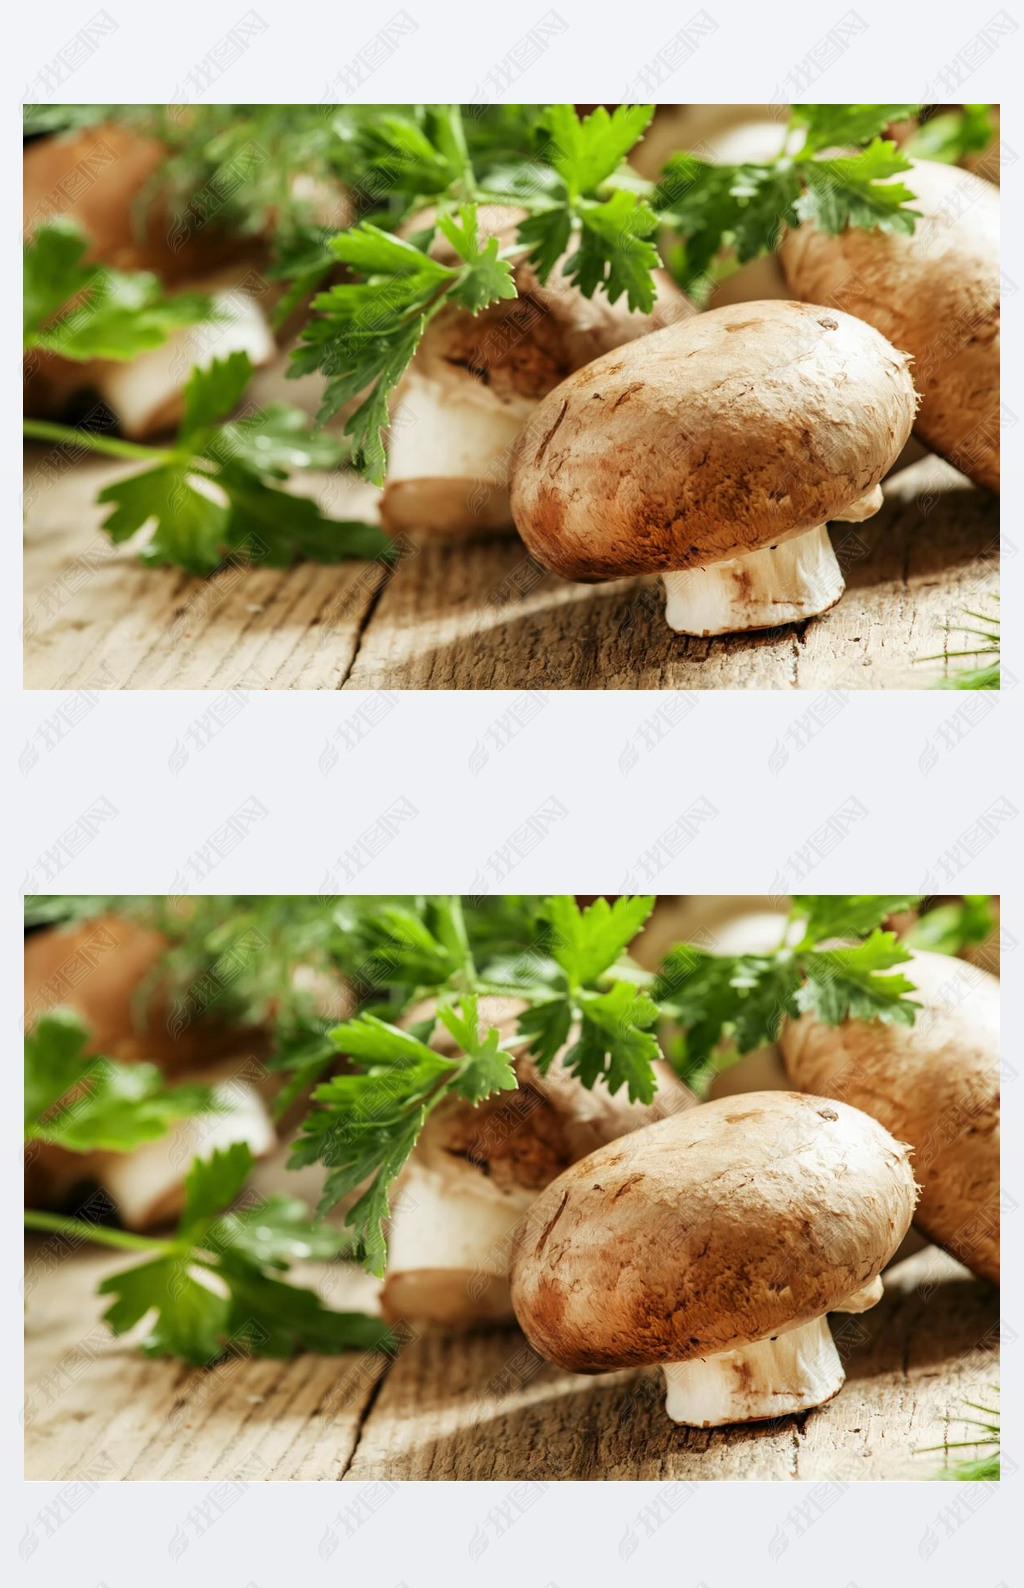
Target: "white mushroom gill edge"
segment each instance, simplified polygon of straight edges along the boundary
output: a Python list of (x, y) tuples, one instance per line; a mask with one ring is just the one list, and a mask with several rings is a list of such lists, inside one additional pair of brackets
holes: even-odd
[[(685, 1426), (708, 1427), (769, 1419), (814, 1408), (833, 1398), (845, 1383), (845, 1372), (829, 1330), (825, 1315), (734, 1350), (665, 1366), (667, 1416)], [(851, 1295), (834, 1311), (862, 1312), (880, 1301), (884, 1289), (880, 1276)]]
[[(703, 637), (773, 627), (817, 616), (832, 607), (842, 595), (846, 585), (825, 525), (821, 525), (774, 546), (699, 568), (666, 572), (663, 576), (667, 596), (666, 620), (674, 631)], [(840, 521), (859, 522), (877, 512), (884, 499), (879, 485), (836, 515)]]

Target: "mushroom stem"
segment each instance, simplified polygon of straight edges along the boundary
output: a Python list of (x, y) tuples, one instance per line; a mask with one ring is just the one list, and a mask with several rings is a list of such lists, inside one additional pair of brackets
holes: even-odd
[(212, 1087), (220, 1112), (197, 1115), (175, 1124), (167, 1134), (128, 1153), (104, 1152), (93, 1155), (92, 1172), (100, 1184), (109, 1192), (127, 1229), (144, 1230), (175, 1219), (180, 1213), (185, 1201), (185, 1178), (194, 1158), (208, 1160), (215, 1151), (244, 1141), (258, 1159), (271, 1151), (276, 1141), (274, 1127), (258, 1090), (247, 1082), (231, 1080)]
[(454, 377), (445, 387), (436, 380), (409, 373), (389, 436), (387, 477), (382, 507), (384, 521), (391, 531), (425, 532), (455, 539), (479, 531), (503, 529), (511, 524), (508, 477), (510, 451), (525, 421), (523, 410), (501, 404), (476, 379)]
[(831, 608), (843, 594), (845, 582), (824, 524), (771, 547), (699, 568), (663, 573), (667, 597), (666, 617), (669, 626), (677, 632), (705, 636), (768, 628), (813, 617)]
[(831, 1399), (844, 1386), (845, 1374), (824, 1316), (773, 1337), (711, 1356), (664, 1366), (667, 1387), (666, 1412), (674, 1422), (694, 1427), (710, 1427), (775, 1418), (813, 1408)]
[[(474, 1186), (458, 1184), (463, 1174), (455, 1169), (449, 1179), (412, 1167), (402, 1189), (393, 1217), (389, 1242), (389, 1259), (382, 1300), (385, 1315), (392, 1320), (411, 1317), (449, 1326), (463, 1326), (481, 1320), (511, 1317), (508, 1264), (513, 1230), (533, 1197), (482, 1195)], [(474, 1173), (465, 1179), (478, 1182), (482, 1177)]]

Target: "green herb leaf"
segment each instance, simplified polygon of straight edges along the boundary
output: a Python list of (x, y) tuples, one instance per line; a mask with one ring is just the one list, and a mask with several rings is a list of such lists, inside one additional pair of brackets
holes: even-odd
[(214, 1152), (209, 1158), (193, 1160), (185, 1181), (185, 1203), (181, 1221), (181, 1230), (189, 1234), (199, 1229), (241, 1194), (253, 1165), (253, 1154), (245, 1142), (236, 1142)]
[(242, 553), (269, 566), (285, 567), (302, 558), (330, 564), (357, 557), (373, 558), (389, 556), (394, 544), (380, 528), (361, 521), (328, 519), (313, 499), (277, 488), (290, 468), (329, 467), (339, 459), (337, 443), (311, 434), (306, 416), (282, 403), (222, 424), (237, 407), (253, 371), (247, 353), (237, 352), (192, 371), (185, 390), (185, 413), (176, 444), (156, 467), (115, 481), (100, 492), (97, 501), (114, 507), (103, 526), (114, 542), (119, 544), (150, 524), (153, 531), (141, 554), (152, 565), (181, 567), (194, 574), (210, 574), (231, 554)]
[(85, 1054), (89, 1034), (78, 1016), (67, 1010), (56, 1010), (42, 1016), (25, 1035), (25, 1139), (49, 1142), (76, 1154), (98, 1150), (126, 1152), (164, 1135), (176, 1122), (215, 1108), (213, 1095), (208, 1087), (190, 1084), (168, 1088), (156, 1066), (146, 1063), (125, 1064)]
[(966, 155), (986, 150), (996, 135), (996, 124), (993, 114), (994, 106), (989, 104), (973, 104), (933, 116), (917, 128), (905, 146), (906, 152), (913, 157), (953, 164), (959, 163)]
[(805, 942), (819, 942), (824, 939), (848, 936), (865, 936), (889, 916), (914, 908), (920, 896), (890, 896), (868, 895), (856, 896), (820, 895), (816, 896), (793, 896), (793, 907), (806, 917), (803, 929)]
[(962, 900), (937, 906), (923, 914), (906, 936), (905, 940), (912, 948), (958, 956), (969, 945), (983, 942), (995, 929), (995, 919), (992, 908), (992, 895), (965, 895)]
[(865, 941), (855, 947), (831, 949), (807, 954), (802, 962), (806, 979), (796, 996), (800, 1012), (811, 1010), (826, 1024), (836, 1025), (849, 1018), (864, 1020), (881, 1019), (909, 1026), (913, 1024), (919, 1006), (907, 1000), (907, 995), (914, 992), (914, 983), (902, 974), (887, 976), (879, 973), (912, 959), (909, 950), (898, 942), (893, 933), (876, 930)]
[(114, 507), (102, 526), (115, 544), (120, 544), (152, 522), (153, 532), (142, 553), (144, 560), (154, 566), (174, 565), (198, 575), (213, 571), (223, 559), (230, 540), (228, 509), (196, 487), (199, 477), (178, 464), (160, 466), (115, 481), (100, 491), (96, 500)]
[(565, 182), (571, 199), (592, 192), (617, 170), (629, 152), (642, 137), (653, 117), (654, 106), (622, 105), (610, 112), (602, 105), (582, 119), (571, 105), (554, 105), (549, 107), (544, 119), (552, 140), (551, 163)]
[(180, 434), (182, 440), (226, 417), (236, 408), (252, 376), (252, 365), (247, 352), (236, 351), (222, 358), (213, 359), (207, 366), (194, 366), (184, 388), (184, 413)]
[(193, 1163), (186, 1180), (186, 1205), (175, 1239), (154, 1245), (165, 1249), (157, 1258), (107, 1278), (98, 1289), (116, 1298), (104, 1317), (115, 1334), (123, 1333), (151, 1313), (155, 1315), (142, 1349), (151, 1356), (176, 1355), (195, 1365), (210, 1365), (229, 1350), (282, 1358), (302, 1349), (332, 1352), (378, 1348), (391, 1338), (385, 1323), (360, 1313), (336, 1313), (325, 1307), (314, 1291), (282, 1282), (278, 1276), (297, 1260), (335, 1257), (345, 1244), (344, 1233), (311, 1220), (302, 1203), (281, 1195), (233, 1212), (223, 1211), (240, 1196), (253, 1166), (252, 1152), (240, 1142)]
[(601, 897), (588, 907), (582, 909), (571, 896), (552, 896), (544, 910), (552, 932), (551, 952), (573, 986), (590, 985), (616, 962), (626, 947), (637, 935), (649, 917), (654, 904), (653, 896), (622, 896), (611, 902)]
[(451, 294), (453, 301), (474, 314), (496, 301), (515, 298), (517, 294), (510, 261), (499, 258), (499, 241), (496, 235), (479, 240), (476, 205), (461, 205), (459, 211), (459, 223), (450, 215), (439, 214), (438, 226), (467, 268), (461, 272)]
[(813, 221), (821, 231), (837, 233), (849, 226), (912, 234), (919, 213), (909, 208), (915, 196), (907, 184), (887, 180), (898, 173), (912, 169), (910, 160), (891, 143), (876, 140), (868, 148), (853, 156), (811, 161), (801, 167), (807, 186), (794, 205), (800, 221)]
[(660, 264), (660, 255), (650, 236), (657, 228), (659, 220), (649, 205), (622, 188), (603, 203), (583, 203), (580, 208), (582, 227), (577, 249), (566, 262), (565, 273), (588, 298), (601, 286), (612, 303), (625, 293), (630, 311), (649, 313), (657, 295), (652, 273)]
[(100, 1294), (116, 1298), (103, 1317), (115, 1335), (123, 1334), (152, 1313), (154, 1317), (140, 1349), (149, 1357), (176, 1356), (195, 1366), (211, 1366), (223, 1353), (229, 1333), (230, 1302), (194, 1273), (187, 1259), (176, 1255), (158, 1258), (107, 1277), (98, 1287)]
[(25, 348), (38, 348), (78, 362), (99, 359), (128, 360), (163, 344), (175, 329), (212, 317), (210, 299), (192, 292), (168, 297), (156, 277), (146, 272), (124, 273), (110, 267), (84, 263), (89, 241), (66, 220), (55, 220), (40, 227), (24, 248), (23, 336)]
[(586, 993), (581, 996), (582, 1018), (579, 1039), (567, 1050), (565, 1065), (589, 1088), (601, 1077), (612, 1094), (626, 1085), (630, 1101), (651, 1102), (656, 1090), (656, 1081), (652, 1066), (661, 1056), (658, 1039), (650, 1029), (660, 1016), (657, 1004), (641, 990), (627, 983), (617, 982), (608, 992), (598, 995)]
[(795, 105), (792, 112), (792, 124), (804, 128), (806, 143), (801, 155), (816, 153), (830, 146), (861, 144), (877, 138), (890, 124), (908, 119), (916, 114), (921, 107), (915, 104), (870, 105)]

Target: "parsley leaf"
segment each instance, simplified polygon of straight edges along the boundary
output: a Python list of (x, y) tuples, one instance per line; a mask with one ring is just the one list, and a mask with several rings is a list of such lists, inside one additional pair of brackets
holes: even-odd
[(817, 942), (830, 937), (866, 935), (890, 916), (912, 908), (918, 901), (917, 896), (893, 896), (865, 895), (859, 896), (820, 895), (816, 896), (793, 896), (793, 904), (797, 911), (806, 917), (804, 928), (804, 941)]
[(240, 1142), (193, 1163), (186, 1180), (186, 1204), (175, 1238), (151, 1243), (160, 1255), (105, 1279), (99, 1293), (115, 1297), (104, 1318), (116, 1335), (154, 1315), (141, 1349), (149, 1356), (176, 1355), (196, 1366), (210, 1365), (227, 1352), (240, 1350), (283, 1358), (300, 1349), (330, 1352), (379, 1348), (391, 1338), (386, 1324), (365, 1314), (330, 1311), (313, 1291), (284, 1283), (278, 1276), (297, 1260), (336, 1257), (345, 1244), (344, 1233), (310, 1220), (302, 1204), (282, 1195), (232, 1212), (223, 1212), (241, 1193), (253, 1165), (251, 1149)]
[(565, 1055), (566, 1066), (589, 1088), (601, 1077), (612, 1094), (625, 1085), (630, 1101), (650, 1103), (657, 1088), (652, 1064), (662, 1056), (657, 1037), (649, 1028), (657, 1022), (660, 1012), (656, 1003), (641, 990), (624, 982), (616, 982), (605, 994), (583, 993), (579, 999), (582, 1015), (579, 1037)]
[(211, 1089), (193, 1083), (168, 1088), (156, 1066), (146, 1063), (125, 1064), (85, 1054), (89, 1035), (79, 1016), (68, 1010), (55, 1010), (41, 1016), (25, 1037), (24, 1139), (46, 1141), (78, 1154), (100, 1149), (125, 1153), (165, 1134), (177, 1121), (216, 1108)]
[(151, 522), (154, 532), (142, 552), (143, 560), (155, 566), (178, 566), (197, 575), (213, 571), (223, 560), (229, 546), (231, 518), (227, 508), (198, 488), (199, 477), (186, 467), (176, 464), (161, 466), (112, 482), (99, 493), (99, 502), (113, 506), (102, 526), (115, 544), (121, 544)]
[(516, 1084), (509, 1058), (500, 1050), (500, 1034), (495, 1028), (480, 1034), (477, 1024), (477, 1000), (467, 995), (457, 1007), (442, 1007), (439, 1018), (464, 1051), (458, 1059), (443, 1056), (416, 1035), (366, 1012), (331, 1032), (336, 1048), (358, 1064), (362, 1073), (337, 1076), (317, 1087), (312, 1097), (317, 1106), (305, 1121), (292, 1154), (293, 1165), (320, 1161), (329, 1169), (320, 1208), (325, 1211), (367, 1179), (371, 1183), (347, 1213), (346, 1223), (353, 1229), (362, 1259), (371, 1272), (382, 1274), (386, 1257), (383, 1223), (390, 1211), (390, 1189), (413, 1149), (429, 1112), (450, 1089), (473, 1103)]
[(794, 205), (799, 221), (812, 221), (823, 231), (836, 234), (850, 225), (912, 235), (918, 214), (907, 206), (915, 199), (912, 190), (902, 183), (886, 180), (898, 173), (911, 170), (911, 161), (891, 143), (876, 140), (859, 154), (807, 162), (802, 168), (807, 186)]
[(864, 143), (877, 138), (891, 123), (902, 121), (916, 114), (920, 107), (915, 104), (871, 105), (794, 105), (792, 112), (792, 124), (803, 129), (806, 141), (798, 156), (817, 153), (830, 146)]
[(108, 266), (85, 263), (88, 240), (71, 222), (57, 219), (40, 227), (24, 248), (23, 334), (25, 349), (40, 349), (77, 362), (100, 359), (128, 360), (163, 344), (175, 329), (212, 317), (210, 299), (190, 292), (167, 297), (157, 277), (146, 272), (125, 273)]
[(327, 519), (313, 499), (279, 489), (277, 482), (286, 478), (288, 468), (327, 467), (340, 460), (340, 448), (328, 439), (311, 435), (304, 415), (280, 403), (223, 423), (237, 407), (252, 375), (248, 354), (236, 352), (191, 371), (185, 390), (184, 416), (174, 446), (157, 453), (157, 466), (112, 482), (99, 493), (98, 501), (112, 506), (103, 526), (114, 542), (120, 544), (151, 523), (153, 531), (141, 555), (152, 565), (181, 567), (194, 574), (212, 573), (229, 554), (244, 554), (271, 567), (286, 567), (300, 557), (331, 564), (352, 557), (371, 558), (388, 554), (393, 544), (382, 530), (365, 522)]
[(967, 945), (983, 942), (995, 928), (991, 895), (965, 895), (961, 901), (940, 905), (924, 913), (907, 934), (906, 941), (913, 947), (957, 956)]
[(476, 206), (463, 204), (459, 210), (459, 223), (450, 215), (438, 215), (438, 227), (468, 268), (459, 278), (451, 293), (452, 300), (474, 314), (493, 302), (517, 297), (510, 261), (499, 258), (499, 239), (495, 236), (479, 240)]
[(849, 1018), (868, 1020), (882, 1018), (898, 1024), (912, 1025), (919, 1007), (905, 997), (914, 991), (914, 984), (902, 974), (887, 976), (878, 973), (912, 959), (909, 950), (897, 941), (894, 934), (877, 929), (860, 945), (809, 953), (802, 962), (806, 980), (795, 996), (800, 1012), (811, 1010), (826, 1024), (836, 1025)]
[(992, 113), (995, 107), (989, 104), (966, 104), (955, 110), (938, 114), (919, 125), (905, 146), (908, 154), (915, 158), (921, 158), (955, 164), (968, 154), (983, 152), (996, 136), (996, 124)]
[(141, 1348), (148, 1357), (175, 1355), (196, 1366), (212, 1365), (223, 1353), (229, 1330), (230, 1302), (194, 1276), (187, 1259), (175, 1255), (156, 1258), (108, 1277), (99, 1285), (99, 1293), (115, 1297), (103, 1318), (116, 1336), (128, 1331), (151, 1313), (155, 1314)]
[(452, 1088), (459, 1096), (472, 1103), (480, 1102), (498, 1091), (515, 1090), (518, 1084), (510, 1056), (501, 1046), (501, 1033), (493, 1027), (481, 1036), (479, 1031), (478, 1000), (475, 996), (465, 996), (457, 1009), (449, 1006), (439, 1008), (438, 1017), (468, 1058), (453, 1081)]
[(581, 119), (571, 105), (552, 105), (548, 110), (544, 119), (552, 140), (551, 163), (564, 181), (571, 200), (592, 192), (618, 169), (630, 151), (643, 136), (653, 117), (654, 107), (650, 105), (619, 105), (611, 113), (602, 105)]
[(567, 260), (564, 273), (589, 298), (602, 285), (610, 302), (614, 302), (625, 293), (630, 311), (649, 313), (655, 301), (656, 290), (652, 272), (660, 266), (660, 255), (650, 236), (658, 227), (658, 218), (649, 205), (621, 188), (603, 203), (584, 202), (580, 206), (581, 231), (577, 249)]
[[(892, 933), (879, 930), (880, 921), (917, 903), (916, 896), (822, 896), (794, 896), (792, 913), (801, 923), (800, 942), (790, 947), (789, 936), (772, 954), (717, 956), (683, 943), (668, 953), (654, 987), (654, 998), (683, 1029), (678, 1069), (689, 1083), (702, 1091), (716, 1068), (777, 1039), (783, 1020), (812, 1008), (827, 1024), (838, 1024), (847, 1018), (884, 1020), (911, 1025), (919, 1008), (906, 996), (915, 989), (907, 977), (880, 974), (912, 957)], [(819, 947), (835, 938), (864, 938), (855, 946)]]
[(545, 916), (551, 927), (550, 953), (565, 972), (572, 987), (591, 984), (615, 963), (649, 918), (654, 904), (654, 896), (622, 896), (611, 902), (602, 897), (582, 910), (571, 896), (552, 896), (545, 908)]
[(917, 220), (908, 186), (888, 179), (910, 169), (910, 161), (896, 145), (877, 136), (890, 122), (901, 119), (916, 107), (896, 105), (794, 106), (789, 131), (802, 130), (805, 143), (793, 154), (781, 150), (775, 161), (715, 166), (683, 152), (670, 158), (652, 199), (664, 225), (679, 233), (681, 239), (668, 261), (683, 288), (703, 300), (731, 251), (738, 265), (777, 248), (784, 229), (810, 219), (832, 234), (851, 226), (912, 233)]

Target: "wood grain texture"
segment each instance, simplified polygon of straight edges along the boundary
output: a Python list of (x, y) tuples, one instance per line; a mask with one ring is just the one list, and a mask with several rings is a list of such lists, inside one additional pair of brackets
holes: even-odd
[[(832, 535), (847, 577), (847, 593), (832, 612), (803, 625), (753, 635), (701, 641), (672, 634), (664, 624), (662, 591), (656, 579), (579, 587), (542, 572), (513, 535), (458, 546), (431, 544), (405, 555), (392, 575), (370, 562), (274, 571), (229, 567), (209, 581), (140, 566), (132, 550), (106, 545), (93, 497), (126, 466), (88, 459), (57, 475), (43, 448), (32, 449), (27, 483), (25, 681), (27, 688), (592, 689), (775, 689), (846, 690), (926, 687), (942, 674), (944, 663), (920, 664), (914, 659), (963, 647), (955, 629), (959, 614), (994, 595), (998, 585), (998, 501), (936, 458), (927, 456), (889, 479), (884, 510), (864, 525), (834, 525)], [(377, 493), (344, 475), (305, 477), (302, 489), (330, 497), (330, 510), (342, 516), (374, 516)]]
[[(868, 1315), (832, 1318), (833, 1333), (847, 1366), (848, 1384), (829, 1406), (772, 1424), (706, 1431), (682, 1430), (665, 1419), (661, 1376), (655, 1369), (585, 1379), (543, 1363), (513, 1327), (459, 1338), (425, 1336), (406, 1345), (396, 1359), (360, 1354), (331, 1359), (303, 1355), (288, 1363), (231, 1360), (210, 1373), (141, 1358), (130, 1342), (112, 1340), (99, 1322), (102, 1308), (94, 1286), (127, 1259), (87, 1249), (47, 1263), (44, 1243), (31, 1243), (26, 1354), (26, 1477), (67, 1480), (89, 1471), (126, 1479), (504, 1480), (621, 1479), (695, 1480), (749, 1478), (847, 1481), (926, 1477), (943, 1465), (943, 1455), (914, 1452), (968, 1432), (958, 1420), (965, 1400), (984, 1400), (997, 1376), (998, 1292), (931, 1247), (889, 1271), (884, 1301)], [(364, 1307), (372, 1304), (372, 1282), (346, 1269), (329, 1270), (331, 1305)]]

